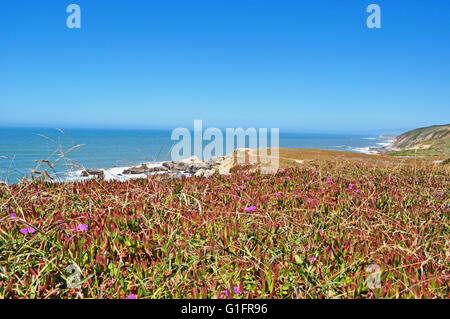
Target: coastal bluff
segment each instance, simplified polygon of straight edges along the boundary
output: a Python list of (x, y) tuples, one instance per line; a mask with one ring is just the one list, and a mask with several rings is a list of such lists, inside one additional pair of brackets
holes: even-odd
[(380, 153), (385, 153), (389, 155), (419, 155), (421, 156), (450, 155), (450, 124), (446, 124), (444, 125), (437, 125), (415, 129), (404, 133), (396, 137), (391, 144), (388, 145), (379, 149)]

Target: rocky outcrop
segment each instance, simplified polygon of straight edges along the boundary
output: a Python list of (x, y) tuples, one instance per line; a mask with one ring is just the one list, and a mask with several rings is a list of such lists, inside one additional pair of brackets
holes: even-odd
[(196, 175), (194, 174), (201, 170), (204, 171), (211, 169), (211, 167), (217, 163), (218, 159), (212, 159), (205, 161), (199, 160), (196, 156), (192, 156), (192, 157), (178, 161), (165, 162), (162, 164), (168, 171), (175, 172), (186, 173)]
[(158, 172), (165, 171), (169, 170), (166, 167), (162, 166), (146, 167), (148, 166), (144, 164), (138, 167), (132, 167), (128, 169), (124, 170), (122, 174), (130, 175), (131, 174), (148, 174)]
[(235, 162), (233, 157), (229, 156), (231, 157), (226, 157), (221, 161), (217, 167), (218, 173), (221, 175), (230, 175), (231, 173), (231, 169), (235, 166)]
[(203, 177), (208, 178), (216, 173), (217, 170), (214, 168), (210, 169), (201, 169), (197, 171), (194, 175), (196, 177)]
[(186, 168), (186, 164), (179, 162), (165, 162), (161, 165), (169, 170), (174, 171), (172, 170), (177, 170), (181, 171), (185, 169)]
[(87, 177), (94, 176), (103, 179), (105, 175), (103, 170), (95, 169), (91, 169), (93, 170), (84, 170), (81, 172), (81, 176), (83, 177)]
[[(195, 156), (190, 157), (182, 160), (163, 162), (159, 164), (144, 164), (128, 168), (115, 174), (121, 178), (141, 178), (141, 175), (150, 176), (148, 175), (161, 174), (165, 178), (175, 178), (182, 175), (208, 178), (217, 173), (223, 175), (230, 175), (232, 168), (236, 166), (235, 155), (242, 155), (250, 151), (247, 149), (239, 149), (234, 152), (226, 156), (219, 156), (211, 158), (207, 160), (201, 160)], [(105, 178), (105, 172), (102, 170), (85, 170), (81, 172), (81, 177), (86, 177), (95, 176), (101, 178)]]

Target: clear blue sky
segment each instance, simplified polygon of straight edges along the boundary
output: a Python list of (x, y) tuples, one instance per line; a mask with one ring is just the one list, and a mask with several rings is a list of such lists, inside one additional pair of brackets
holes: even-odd
[[(205, 127), (277, 127), (288, 130), (305, 131), (359, 131), (380, 129), (409, 128), (450, 122), (450, 0), (415, 1), (396, 0), (294, 1), (272, 0), (205, 0), (165, 1), (123, 0), (106, 1), (92, 0), (32, 0), (28, 1), (0, 0), (0, 126), (103, 127), (168, 128), (179, 126), (193, 126), (193, 119), (202, 119)], [(374, 2), (381, 6), (382, 29), (367, 29), (366, 24), (366, 6)], [(71, 2), (81, 6), (82, 28), (78, 30), (66, 28), (66, 8)]]

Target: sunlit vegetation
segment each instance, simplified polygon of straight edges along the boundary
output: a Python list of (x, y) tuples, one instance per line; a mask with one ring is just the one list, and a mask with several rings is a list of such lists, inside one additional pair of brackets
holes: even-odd
[[(124, 298), (135, 295), (139, 298), (449, 298), (449, 181), (448, 166), (427, 164), (382, 165), (360, 161), (314, 161), (284, 169), (273, 175), (263, 175), (238, 167), (231, 176), (215, 175), (209, 178), (165, 179), (157, 176), (126, 182), (109, 182), (97, 180), (81, 183), (50, 183), (42, 181), (0, 186), (0, 298)], [(68, 267), (74, 264), (82, 271), (79, 289), (68, 287)], [(379, 287), (370, 286), (368, 267), (371, 263), (380, 266)]]

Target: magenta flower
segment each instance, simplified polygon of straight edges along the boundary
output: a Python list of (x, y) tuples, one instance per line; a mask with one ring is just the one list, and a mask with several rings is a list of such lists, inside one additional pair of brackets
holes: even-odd
[(348, 189), (352, 189), (354, 185), (355, 184), (349, 184)]
[(443, 196), (443, 192), (438, 192), (437, 195), (439, 196)]
[(280, 193), (275, 193), (275, 196), (280, 197), (283, 195)]
[(310, 263), (314, 263), (316, 259), (316, 257), (310, 257), (309, 259)]
[(37, 231), (33, 228), (31, 227), (28, 227), (20, 229), (20, 232), (25, 235), (25, 234), (29, 233), (31, 234), (36, 232)]
[(312, 210), (310, 216), (311, 214), (311, 218), (312, 218), (314, 214), (314, 210), (313, 212)]
[(357, 189), (355, 191), (356, 193), (360, 193), (358, 192), (361, 190)]
[(137, 299), (137, 295), (135, 294), (130, 294), (125, 298), (128, 299)]
[(329, 184), (333, 183), (332, 182), (331, 178), (330, 180), (329, 178), (326, 183)]
[(233, 289), (235, 294), (238, 295), (240, 294), (240, 287), (238, 286), (234, 286)]
[(414, 179), (415, 182), (419, 182), (420, 180), (417, 178)]
[(219, 299), (225, 298), (224, 297), (224, 296), (228, 298), (230, 294), (230, 292), (228, 288), (224, 291), (221, 291), (219, 295)]
[(81, 231), (81, 232), (89, 230), (88, 229), (88, 225), (84, 224), (81, 224), (72, 229), (74, 231)]
[(251, 206), (246, 208), (246, 212), (251, 212), (256, 211), (257, 207), (255, 206)]
[(12, 219), (18, 218), (17, 217), (16, 213), (12, 213), (8, 216)]

